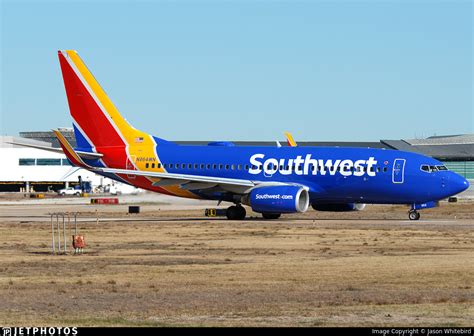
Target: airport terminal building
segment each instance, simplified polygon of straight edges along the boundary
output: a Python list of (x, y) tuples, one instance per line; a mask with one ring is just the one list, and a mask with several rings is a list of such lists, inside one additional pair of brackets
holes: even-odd
[[(58, 190), (68, 185), (77, 184), (80, 176), (83, 181), (90, 181), (94, 187), (116, 184), (115, 182), (86, 170), (72, 167), (64, 155), (43, 150), (12, 145), (12, 142), (59, 148), (59, 144), (53, 132), (43, 131), (45, 132), (20, 132), (20, 137), (4, 136), (0, 137), (0, 154), (2, 158), (2, 164), (0, 168), (0, 191), (9, 191), (16, 192), (24, 190), (29, 191), (37, 191)], [(298, 146), (364, 147), (409, 151), (418, 153), (432, 157), (441, 161), (451, 170), (470, 180), (474, 180), (474, 134), (463, 134), (465, 135), (436, 136), (423, 139), (383, 140), (376, 142), (298, 142)], [(62, 128), (61, 132), (74, 147), (75, 145), (74, 132), (69, 128)], [(251, 145), (276, 146), (275, 142), (242, 142), (236, 141), (235, 145)], [(180, 144), (195, 145), (204, 145), (210, 141), (175, 141)], [(282, 146), (287, 142), (281, 141)]]
[[(0, 154), (1, 158), (0, 173), (0, 192), (17, 192), (21, 191), (30, 192), (37, 192), (56, 191), (68, 187), (74, 187), (79, 185), (79, 181), (88, 182), (97, 190), (105, 191), (116, 190), (128, 193), (133, 192), (137, 189), (112, 180), (83, 169), (71, 166), (65, 155), (61, 153), (57, 153), (45, 150), (14, 145), (13, 143), (22, 143), (39, 146), (60, 148), (58, 142), (53, 142), (53, 132), (33, 132), (39, 136), (33, 137), (26, 137), (0, 136)], [(68, 139), (75, 143), (73, 132), (69, 129), (61, 129)]]

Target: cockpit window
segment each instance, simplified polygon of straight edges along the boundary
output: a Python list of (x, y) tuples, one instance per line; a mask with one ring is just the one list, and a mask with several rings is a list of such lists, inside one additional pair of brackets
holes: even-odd
[(423, 164), (425, 165), (421, 165), (420, 169), (423, 171), (428, 172), (428, 173), (440, 171), (444, 171), (448, 170), (446, 166), (442, 165), (434, 166), (436, 165), (431, 165)]
[(421, 170), (426, 172), (430, 172), (430, 167), (427, 165), (421, 165)]

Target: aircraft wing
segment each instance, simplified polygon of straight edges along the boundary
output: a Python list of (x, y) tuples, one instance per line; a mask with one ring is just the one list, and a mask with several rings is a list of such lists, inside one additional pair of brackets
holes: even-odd
[(253, 180), (240, 179), (195, 175), (169, 173), (155, 172), (134, 170), (107, 168), (96, 168), (92, 170), (98, 172), (141, 176), (160, 179), (152, 184), (156, 186), (179, 185), (182, 189), (191, 190), (200, 190), (212, 188), (218, 186), (225, 190), (242, 194), (248, 193), (251, 189), (257, 186), (282, 185), (288, 185), (288, 183), (278, 182), (252, 181)]
[[(154, 172), (126, 169), (104, 168), (97, 168), (87, 167), (88, 170), (99, 173), (108, 173), (133, 176), (141, 176), (158, 180), (153, 183), (154, 186), (160, 186), (179, 185), (181, 189), (188, 190), (204, 190), (217, 187), (227, 191), (239, 194), (248, 194), (254, 187), (282, 185), (297, 185), (292, 183), (259, 181), (257, 180), (238, 179), (199, 175), (193, 175), (173, 173)], [(307, 189), (309, 188), (304, 185), (300, 185)]]
[(285, 132), (285, 135), (287, 139), (288, 146), (293, 147), (297, 147), (297, 144), (294, 139), (291, 133), (289, 132)]
[[(255, 186), (259, 183), (250, 180), (215, 177), (196, 175), (180, 174), (144, 171), (108, 168), (96, 168), (94, 171), (117, 174), (122, 174), (147, 177), (161, 179), (153, 184), (161, 187), (162, 186), (176, 184), (186, 185), (192, 182), (196, 184), (196, 187), (201, 187), (195, 189), (204, 189), (210, 185), (222, 185), (220, 184), (239, 186), (250, 188)], [(201, 186), (198, 183), (203, 185)]]

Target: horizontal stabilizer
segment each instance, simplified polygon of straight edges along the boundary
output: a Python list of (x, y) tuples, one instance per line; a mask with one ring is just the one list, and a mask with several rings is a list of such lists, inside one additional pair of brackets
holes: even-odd
[[(62, 154), (65, 152), (60, 148), (50, 147), (38, 145), (22, 143), (14, 142), (6, 142), (13, 145), (14, 145), (42, 150), (53, 152), (60, 154)], [(88, 159), (99, 159), (104, 156), (102, 155), (104, 154), (98, 153), (79, 151), (75, 151), (81, 158)]]
[(83, 160), (74, 150), (70, 144), (64, 136), (57, 130), (53, 130), (62, 148), (64, 153), (71, 163), (75, 166), (77, 166), (88, 169), (94, 169), (90, 165), (86, 164)]

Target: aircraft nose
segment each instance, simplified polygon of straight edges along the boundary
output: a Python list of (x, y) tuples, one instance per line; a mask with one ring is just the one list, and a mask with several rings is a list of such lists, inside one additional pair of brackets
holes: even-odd
[(469, 186), (469, 182), (463, 177), (457, 174), (454, 174), (450, 177), (449, 182), (449, 186), (450, 192), (454, 195), (462, 192), (466, 190)]

